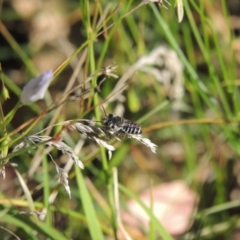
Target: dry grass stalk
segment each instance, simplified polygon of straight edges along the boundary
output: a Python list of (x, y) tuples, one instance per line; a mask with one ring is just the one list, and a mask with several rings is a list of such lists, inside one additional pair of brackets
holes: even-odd
[[(148, 139), (147, 138), (143, 138), (141, 134), (132, 134), (119, 131), (115, 131), (101, 123), (100, 125), (98, 122), (86, 119), (80, 119), (76, 120), (71, 120), (67, 121), (57, 124), (63, 126), (63, 129), (76, 130), (88, 138), (93, 140), (99, 145), (105, 148), (108, 152), (109, 159), (111, 159), (112, 153), (115, 149), (112, 145), (106, 142), (110, 140), (115, 140), (120, 141), (126, 138), (133, 138), (137, 140), (141, 143), (150, 148), (152, 152), (156, 153), (157, 146)], [(72, 159), (76, 165), (82, 169), (84, 168), (83, 163), (78, 157), (72, 148), (62, 141), (62, 139), (57, 138), (53, 138), (49, 136), (40, 136), (41, 132), (27, 137), (14, 148), (13, 151), (14, 152), (20, 151), (22, 148), (31, 147), (32, 144), (34, 148), (40, 145), (44, 145), (49, 146), (55, 148)], [(55, 162), (50, 154), (48, 154), (51, 158), (55, 165), (59, 178), (60, 183), (63, 185), (70, 198), (71, 194), (70, 188), (68, 182), (68, 174), (61, 168)], [(1, 167), (1, 173), (4, 178), (5, 176), (5, 168)]]

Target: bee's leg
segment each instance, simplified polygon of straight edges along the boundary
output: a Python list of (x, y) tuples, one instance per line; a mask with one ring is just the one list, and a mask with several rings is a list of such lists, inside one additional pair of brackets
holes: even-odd
[(127, 136), (127, 133), (122, 129), (120, 129), (117, 133), (116, 131), (116, 136), (122, 139)]

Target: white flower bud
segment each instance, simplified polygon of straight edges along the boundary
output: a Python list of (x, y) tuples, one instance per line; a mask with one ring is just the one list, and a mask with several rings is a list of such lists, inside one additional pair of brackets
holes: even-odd
[(53, 76), (52, 70), (49, 70), (47, 71), (41, 75), (35, 78), (31, 79), (31, 81), (24, 87), (20, 96), (20, 99), (23, 104), (27, 104), (31, 102), (35, 102), (40, 99), (43, 99), (46, 91), (48, 87)]

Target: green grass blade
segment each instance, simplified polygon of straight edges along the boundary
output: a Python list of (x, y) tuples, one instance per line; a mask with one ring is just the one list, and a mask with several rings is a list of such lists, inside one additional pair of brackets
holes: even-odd
[[(35, 208), (32, 196), (29, 189), (22, 176), (16, 169), (15, 172), (18, 178), (23, 190), (27, 200), (29, 209), (30, 211), (34, 212), (36, 211)], [(36, 222), (38, 222), (38, 219), (34, 216)]]
[(46, 223), (49, 226), (51, 226), (52, 221), (50, 208), (49, 207), (50, 189), (49, 169), (48, 165), (48, 161), (46, 156), (44, 153), (43, 158), (43, 162), (42, 160), (44, 172), (43, 177), (43, 186), (44, 198), (43, 196), (44, 201), (44, 205), (47, 210)]
[(79, 193), (81, 198), (85, 214), (88, 222), (88, 226), (92, 240), (104, 240), (104, 237), (101, 229), (100, 226), (99, 220), (97, 218), (96, 212), (90, 195), (86, 187), (83, 176), (80, 170), (77, 166), (75, 166), (76, 176), (79, 189)]
[(6, 223), (17, 226), (21, 228), (27, 233), (29, 237), (28, 239), (31, 239), (36, 240), (40, 238), (36, 237), (35, 231), (36, 231), (51, 239), (66, 240), (68, 239), (66, 237), (62, 235), (62, 233), (58, 231), (54, 228), (50, 227), (44, 223), (40, 222), (37, 224), (36, 224), (29, 218), (24, 217), (20, 215), (14, 216), (8, 215), (10, 214), (6, 214), (1, 218), (1, 222), (4, 223)]

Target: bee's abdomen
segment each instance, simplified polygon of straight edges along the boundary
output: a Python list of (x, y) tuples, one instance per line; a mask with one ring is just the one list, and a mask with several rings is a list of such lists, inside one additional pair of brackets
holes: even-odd
[(140, 126), (134, 123), (126, 123), (125, 126), (122, 127), (123, 132), (130, 134), (141, 134), (142, 132), (142, 130)]

